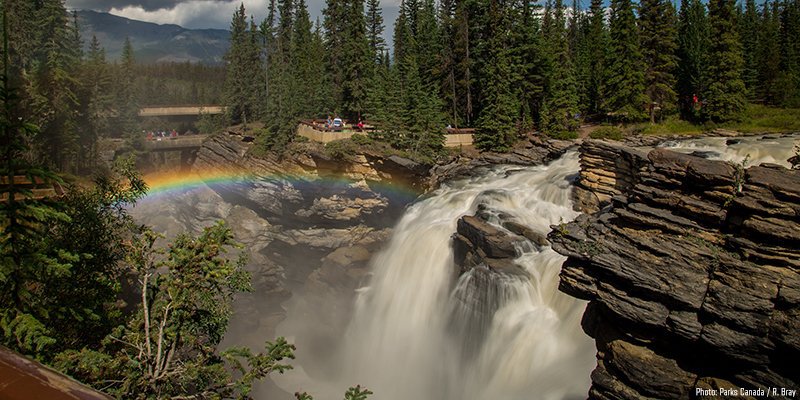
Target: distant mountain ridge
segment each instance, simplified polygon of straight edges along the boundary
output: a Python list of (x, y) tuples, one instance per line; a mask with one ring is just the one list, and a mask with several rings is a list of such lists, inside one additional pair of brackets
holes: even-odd
[(208, 64), (223, 64), (223, 57), (229, 46), (229, 31), (220, 29), (189, 29), (173, 24), (162, 25), (130, 19), (102, 12), (80, 10), (78, 13), (80, 29), (85, 48), (89, 46), (93, 34), (97, 37), (109, 60), (119, 60), (126, 36), (130, 38), (137, 62), (142, 63), (173, 62), (193, 62)]

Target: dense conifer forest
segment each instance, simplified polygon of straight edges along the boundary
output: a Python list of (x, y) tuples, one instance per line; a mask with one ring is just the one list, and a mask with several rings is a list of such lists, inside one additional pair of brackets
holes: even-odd
[(743, 119), (749, 103), (786, 107), (800, 105), (800, 77), (798, 69), (798, 4), (796, 0), (736, 3), (732, 0), (684, 0), (677, 8), (668, 0), (613, 0), (609, 6), (596, 0), (585, 10), (578, 1), (548, 0), (543, 6), (524, 1), (480, 0), (404, 0), (393, 30), (394, 47), (391, 55), (380, 35), (385, 29), (378, 1), (327, 0), (323, 22), (311, 23), (304, 1), (275, 0), (270, 3), (269, 17), (259, 25), (249, 20), (243, 6), (234, 14), (225, 95), (230, 123), (264, 120), (268, 127), (261, 142), (271, 149), (290, 141), (294, 125), (299, 119), (336, 114), (353, 121), (363, 118), (381, 129), (377, 137), (397, 147), (428, 156), (442, 150), (441, 130), (444, 126), (477, 128), (475, 143), (482, 150), (508, 150), (520, 135), (535, 129), (556, 137), (572, 137), (583, 122), (630, 123), (659, 120), (675, 114), (694, 124), (734, 122)]

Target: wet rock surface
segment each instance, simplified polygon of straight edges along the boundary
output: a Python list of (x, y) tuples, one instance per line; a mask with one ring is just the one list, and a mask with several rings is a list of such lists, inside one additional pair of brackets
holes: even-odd
[(617, 144), (589, 140), (581, 146), (581, 181), (576, 187), (577, 206), (594, 214), (581, 216), (573, 222), (556, 227), (549, 235), (554, 250), (569, 257), (562, 267), (560, 289), (573, 296), (590, 301), (583, 320), (583, 329), (596, 340), (598, 362), (589, 396), (594, 399), (694, 398), (696, 388), (753, 388), (782, 387), (794, 389), (800, 385), (796, 365), (800, 353), (800, 172), (776, 166), (764, 165), (744, 169), (731, 164), (658, 149), (647, 152)]
[(574, 146), (574, 142), (570, 141), (558, 140), (537, 136), (532, 136), (526, 140), (521, 141), (510, 153), (502, 153), (484, 152), (474, 157), (464, 156), (459, 156), (447, 164), (434, 166), (430, 171), (429, 188), (437, 188), (441, 183), (451, 180), (473, 176), (481, 172), (483, 168), (499, 164), (528, 165), (542, 165), (559, 157), (568, 149)]

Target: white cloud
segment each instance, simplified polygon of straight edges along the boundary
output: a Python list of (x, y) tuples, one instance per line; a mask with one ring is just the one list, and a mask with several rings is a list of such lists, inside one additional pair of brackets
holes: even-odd
[(113, 8), (108, 12), (112, 14), (132, 19), (163, 24), (176, 24), (188, 28), (213, 28), (228, 29), (233, 14), (240, 4), (244, 3), (248, 15), (254, 15), (257, 22), (263, 20), (267, 12), (268, 0), (240, 0), (228, 1), (200, 0), (192, 0), (175, 5), (173, 8), (149, 11), (140, 6), (128, 6), (120, 8)]

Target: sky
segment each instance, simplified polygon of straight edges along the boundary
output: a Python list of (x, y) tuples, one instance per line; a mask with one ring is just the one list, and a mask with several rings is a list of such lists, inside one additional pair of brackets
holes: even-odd
[[(86, 9), (106, 12), (131, 19), (162, 24), (176, 24), (190, 29), (208, 28), (229, 29), (232, 16), (236, 8), (243, 2), (248, 15), (253, 15), (258, 24), (266, 17), (269, 0), (66, 0), (66, 7), (70, 9)], [(398, 12), (400, 0), (381, 0), (383, 11), (384, 21), (386, 28), (385, 35), (390, 35)], [(308, 7), (313, 22), (318, 16), (322, 20), (321, 11), (324, 6), (325, 0), (307, 0)]]

